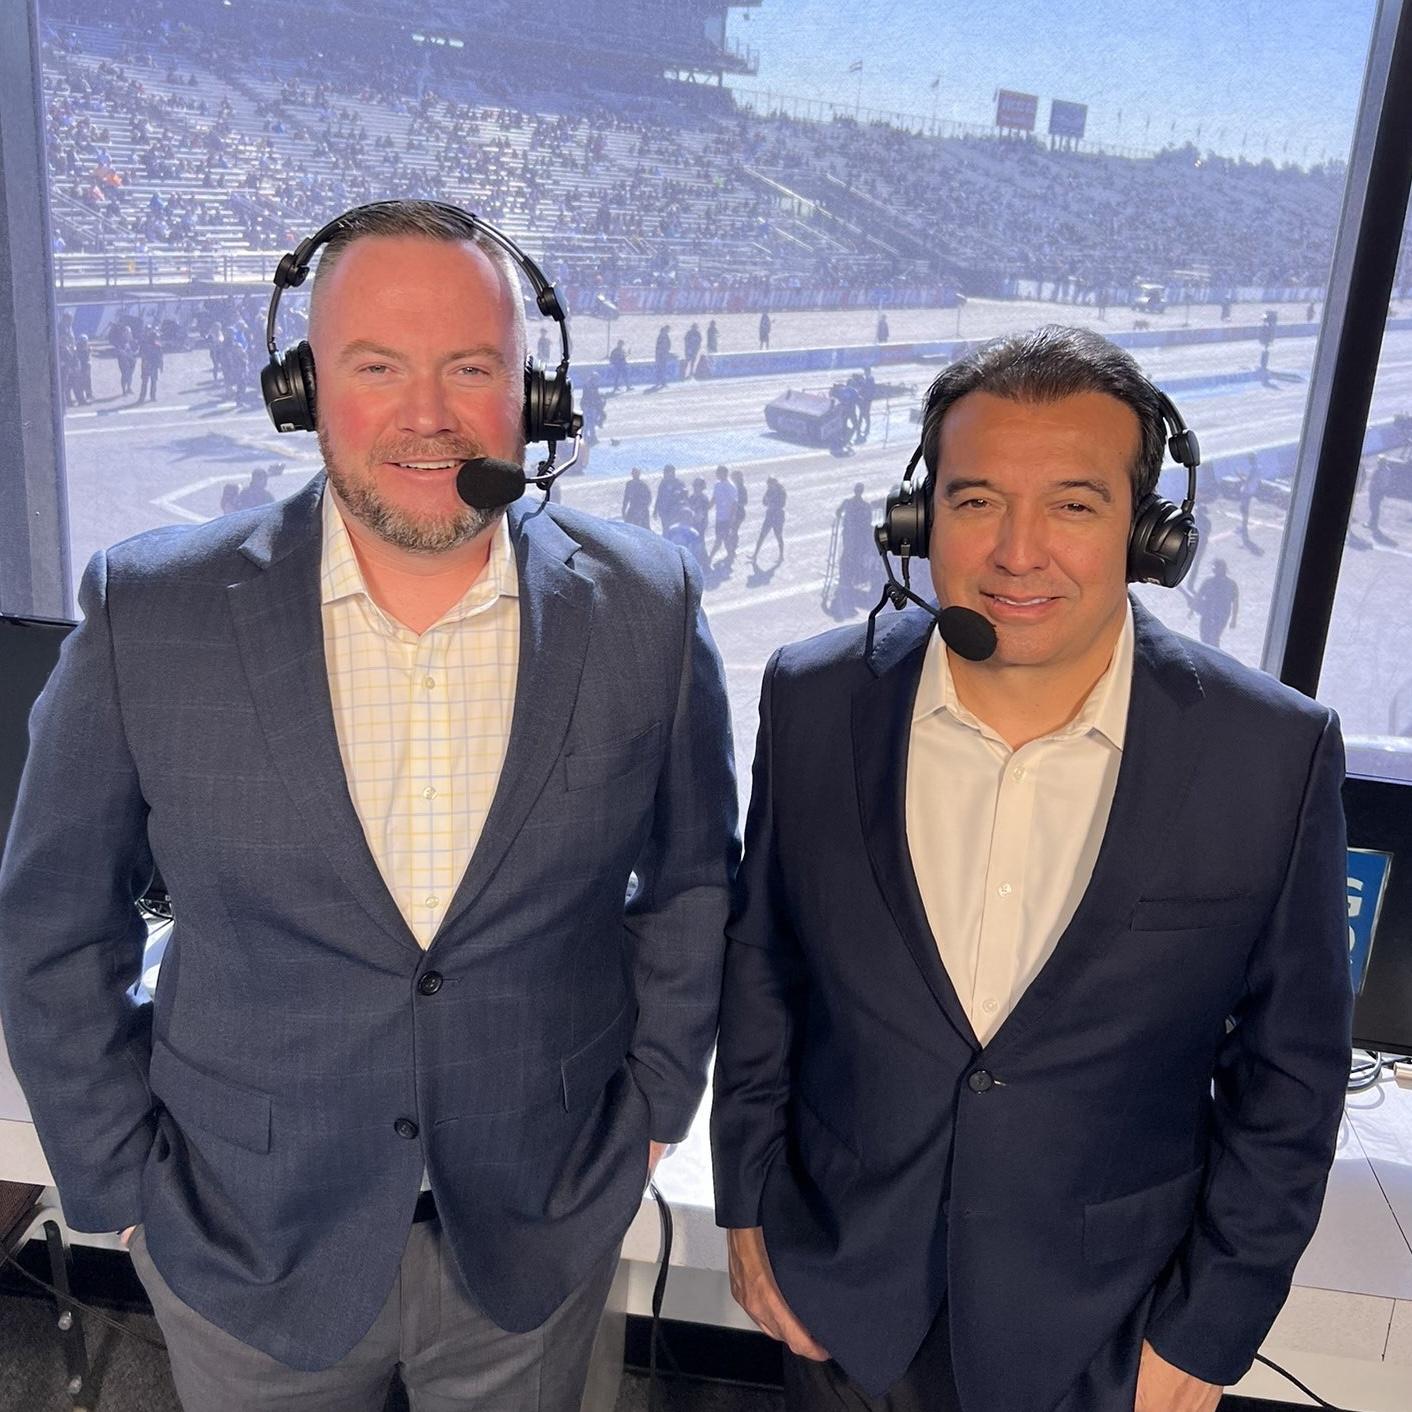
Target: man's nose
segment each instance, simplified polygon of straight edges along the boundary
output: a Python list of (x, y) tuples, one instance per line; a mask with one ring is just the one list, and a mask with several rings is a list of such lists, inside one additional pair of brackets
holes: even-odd
[(992, 555), (993, 562), (1008, 573), (1018, 576), (1045, 568), (1049, 560), (1047, 528), (1041, 513), (1022, 508), (1012, 508), (1004, 513)]
[(400, 408), (400, 422), (403, 430), (425, 437), (432, 437), (455, 429), (456, 421), (441, 378), (435, 375), (413, 377), (408, 382)]

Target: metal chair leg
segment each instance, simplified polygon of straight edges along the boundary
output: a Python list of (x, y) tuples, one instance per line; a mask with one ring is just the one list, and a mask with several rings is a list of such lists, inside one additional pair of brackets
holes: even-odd
[(89, 1379), (89, 1367), (86, 1346), (78, 1309), (72, 1301), (69, 1277), (68, 1255), (58, 1226), (53, 1220), (44, 1220), (43, 1229), (50, 1264), (51, 1282), (60, 1295), (56, 1296), (57, 1322), (61, 1335), (67, 1377), (66, 1391), (72, 1402), (73, 1412), (87, 1412), (87, 1394)]

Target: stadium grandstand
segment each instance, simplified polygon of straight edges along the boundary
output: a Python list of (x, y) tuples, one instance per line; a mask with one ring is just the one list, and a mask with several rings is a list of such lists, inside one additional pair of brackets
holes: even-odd
[(295, 8), (265, 1), (47, 0), (43, 55), (52, 223), (60, 284), (247, 285), (266, 281), (278, 255), (338, 210), (391, 194), (437, 197), (477, 210), (523, 242), (581, 311), (601, 295), (618, 308), (696, 310), (952, 304), (957, 293), (1126, 305), (1143, 286), (1167, 288), (1170, 299), (1282, 298), (1323, 285), (1344, 179), (1341, 164), (1310, 169), (1203, 154), (1190, 145), (1137, 158), (1012, 135), (930, 135), (840, 115), (821, 123), (737, 106), (726, 78), (751, 73), (752, 57), (728, 42), (724, 0), (574, 0), (540, 6), (532, 31), (509, 0), (462, 6), (338, 0)]

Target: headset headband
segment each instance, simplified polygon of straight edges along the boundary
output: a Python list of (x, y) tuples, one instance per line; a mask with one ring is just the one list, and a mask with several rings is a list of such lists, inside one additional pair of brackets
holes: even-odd
[[(1159, 415), (1164, 424), (1166, 448), (1173, 460), (1187, 470), (1187, 493), (1180, 507), (1183, 514), (1191, 514), (1197, 495), (1197, 469), (1201, 460), (1199, 442), (1195, 433), (1189, 429), (1172, 399), (1154, 383), (1143, 377), (1159, 406)], [(928, 426), (932, 411), (928, 405), (923, 414), (921, 437), (904, 471), (904, 483), (915, 486), (914, 474), (918, 463), (924, 459), (929, 436), (939, 430), (939, 418), (935, 427)]]
[[(558, 372), (561, 377), (567, 374), (570, 356), (569, 336), (566, 317), (556, 291), (538, 265), (506, 234), (473, 213), (442, 202), (424, 202), (444, 215), (467, 228), (468, 238), (478, 234), (490, 240), (505, 252), (522, 272), (534, 290), (536, 304), (541, 314), (554, 320), (559, 328), (562, 352)], [(402, 202), (382, 201), (365, 204), (340, 214), (298, 245), (293, 252), (281, 257), (273, 277), (275, 289), (267, 315), (266, 342), (271, 359), (279, 357), (275, 334), (278, 307), (283, 290), (301, 286), (309, 275), (312, 255), (358, 216), (368, 212), (402, 207)]]

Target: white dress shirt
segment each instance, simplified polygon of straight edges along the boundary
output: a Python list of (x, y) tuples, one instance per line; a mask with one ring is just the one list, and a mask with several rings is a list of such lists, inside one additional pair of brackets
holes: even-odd
[(1110, 664), (1070, 723), (1015, 750), (957, 700), (947, 649), (936, 633), (930, 637), (912, 716), (906, 785), (907, 840), (925, 912), (945, 968), (980, 1043), (988, 1043), (1055, 949), (1089, 883), (1108, 820), (1121, 761), (1132, 680), (1134, 629), (1130, 605)]
[(519, 654), (518, 578), (506, 520), (500, 519), (485, 570), (457, 603), (419, 635), (384, 612), (370, 597), (338, 504), (326, 488), (322, 508), (321, 600), (326, 664), (335, 725), (350, 795), (373, 857), (390, 892), (417, 941), (425, 949), (433, 939), (476, 846), (501, 774), (514, 704)]

